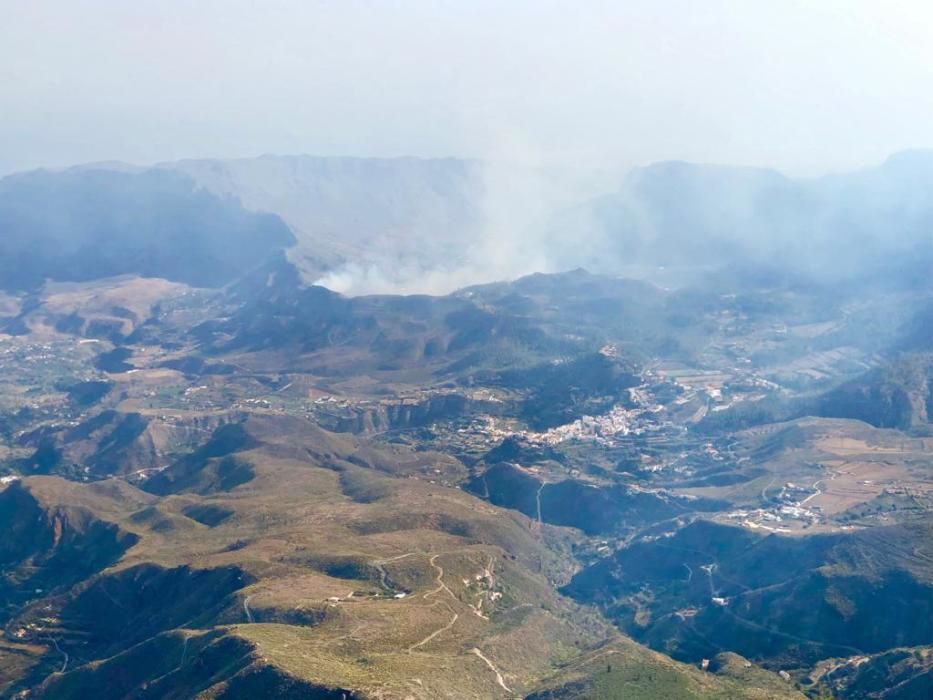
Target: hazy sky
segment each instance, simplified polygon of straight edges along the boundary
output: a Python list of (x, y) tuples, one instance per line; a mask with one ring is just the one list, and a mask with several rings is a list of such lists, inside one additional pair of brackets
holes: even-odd
[(877, 162), (896, 149), (933, 146), (933, 4), (922, 0), (637, 0), (550, 2), (543, 0), (484, 1), (230, 0), (0, 0), (0, 173), (41, 166), (110, 159), (143, 162), (202, 156), (226, 157), (299, 152), (326, 155), (455, 155), (597, 159), (629, 165), (667, 158), (774, 166), (793, 173), (815, 173)]

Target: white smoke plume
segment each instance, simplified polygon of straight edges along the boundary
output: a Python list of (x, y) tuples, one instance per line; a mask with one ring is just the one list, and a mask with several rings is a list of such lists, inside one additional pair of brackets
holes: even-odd
[(556, 227), (563, 211), (616, 187), (618, 181), (599, 169), (563, 168), (529, 156), (526, 152), (520, 161), (500, 159), (484, 161), (479, 165), (475, 221), (466, 231), (452, 236), (443, 231), (431, 231), (432, 237), (446, 242), (441, 251), (437, 250), (437, 240), (425, 241), (423, 247), (409, 245), (401, 254), (390, 246), (373, 258), (350, 261), (331, 270), (314, 283), (348, 295), (377, 294), (444, 294), (469, 285), (510, 279), (536, 272), (553, 272), (597, 262), (599, 244), (593, 237), (594, 228), (576, 226), (573, 231)]

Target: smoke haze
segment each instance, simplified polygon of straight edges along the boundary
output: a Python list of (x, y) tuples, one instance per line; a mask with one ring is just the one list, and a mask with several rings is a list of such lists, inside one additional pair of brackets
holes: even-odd
[[(130, 3), (0, 0), (0, 172), (94, 161), (161, 162), (215, 193), (283, 217), (299, 240), (293, 258), (310, 261), (311, 279), (346, 294), (449, 291), (469, 284), (582, 266), (604, 272), (746, 260), (787, 260), (806, 268), (858, 269), (872, 255), (894, 246), (903, 252), (926, 243), (929, 159), (923, 155), (874, 167), (901, 149), (933, 146), (933, 10), (926, 3), (825, 0), (819, 3), (652, 0), (625, 2), (312, 2), (280, 0), (258, 6), (244, 0)], [(714, 167), (664, 161), (712, 162), (777, 170)], [(275, 152), (316, 156), (254, 157)], [(866, 168), (863, 174), (817, 177)]]
[(0, 172), (103, 160), (154, 162), (194, 157), (244, 157), (267, 153), (334, 155), (504, 158), (502, 133), (510, 133), (552, 160), (606, 159), (626, 167), (669, 159), (776, 167), (785, 172), (814, 174), (869, 165), (905, 148), (933, 146), (933, 10), (927, 2), (843, 0), (768, 2), (656, 0), (565, 2), (393, 2), (277, 0), (260, 5), (242, 0), (104, 2), (98, 0), (0, 0)]

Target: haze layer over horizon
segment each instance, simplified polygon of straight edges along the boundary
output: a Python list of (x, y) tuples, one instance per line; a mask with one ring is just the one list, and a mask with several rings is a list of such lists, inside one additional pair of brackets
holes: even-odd
[(541, 163), (629, 166), (670, 159), (773, 167), (792, 175), (809, 175), (876, 164), (894, 151), (933, 145), (929, 129), (933, 110), (933, 10), (926, 4), (902, 0), (882, 5), (865, 0), (807, 3), (669, 2), (510, 3), (330, 3), (283, 0), (258, 8), (247, 2), (140, 2), (122, 6), (111, 3), (1, 0), (4, 22), (0, 32), (0, 115), (0, 172), (105, 160), (147, 163), (193, 157), (240, 157), (272, 152), (370, 156), (454, 156)]

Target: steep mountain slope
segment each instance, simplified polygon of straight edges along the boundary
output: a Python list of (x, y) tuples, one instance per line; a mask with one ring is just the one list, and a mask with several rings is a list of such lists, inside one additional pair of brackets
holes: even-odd
[(277, 216), (246, 211), (234, 200), (221, 198), (197, 187), (192, 180), (180, 174), (162, 171), (124, 172), (87, 169), (76, 169), (59, 172), (39, 171), (6, 177), (0, 181), (0, 288), (18, 290), (35, 288), (45, 280), (84, 281), (131, 273), (149, 277), (160, 277), (197, 286), (220, 286), (235, 279), (273, 252), (296, 242), (292, 233)]
[(31, 455), (19, 463), (22, 470), (29, 474), (56, 474), (85, 479), (97, 479), (117, 474), (121, 475), (144, 474), (158, 470), (176, 453), (198, 442), (205, 431), (210, 431), (226, 420), (234, 420), (233, 416), (165, 420), (156, 416), (105, 408), (75, 425), (67, 426), (49, 426), (20, 435), (18, 441), (21, 446), (33, 450)]
[(354, 696), (350, 690), (319, 686), (292, 677), (267, 662), (247, 640), (222, 630), (204, 632), (176, 631), (163, 633), (98, 664), (84, 666), (72, 673), (51, 675), (38, 690), (38, 696), (78, 700), (92, 695), (103, 699), (132, 697), (139, 698), (213, 698), (229, 700), (245, 700), (258, 697), (315, 700), (341, 700)]
[(929, 553), (929, 524), (871, 529), (854, 533), (800, 537), (757, 534), (744, 529), (698, 522), (679, 531), (674, 537), (636, 543), (577, 575), (566, 590), (579, 599), (599, 601), (628, 633), (681, 659), (708, 658), (721, 649), (729, 649), (768, 665), (801, 667), (829, 655), (869, 653), (892, 647), (929, 644), (933, 639), (930, 617), (933, 612), (933, 570)]
[(928, 697), (933, 693), (933, 648), (929, 647), (895, 649), (874, 655), (861, 655), (848, 658), (827, 660), (818, 665), (806, 680), (808, 684), (832, 693), (837, 696), (857, 700), (910, 700)]
[(651, 654), (626, 640), (621, 640), (583, 656), (544, 683), (542, 688), (527, 696), (526, 700), (651, 700), (661, 697), (672, 700), (729, 699), (745, 699), (774, 700), (795, 698), (801, 700), (804, 696), (789, 683), (751, 664), (734, 654), (717, 655), (710, 667), (715, 673), (703, 673), (695, 668), (678, 664), (662, 654)]
[(0, 547), (0, 563), (3, 573), (0, 579), (0, 614), (4, 623), (19, 610), (24, 601), (36, 595), (36, 591), (51, 592), (61, 591), (116, 562), (139, 538), (90, 509), (81, 505), (50, 502), (41, 488), (32, 489), (15, 482), (0, 493), (0, 522), (4, 535)]
[(839, 387), (821, 397), (815, 407), (817, 413), (824, 416), (859, 419), (879, 428), (894, 428), (928, 434), (932, 431), (930, 425), (933, 414), (933, 355), (926, 353), (908, 353), (895, 358), (889, 363)]

